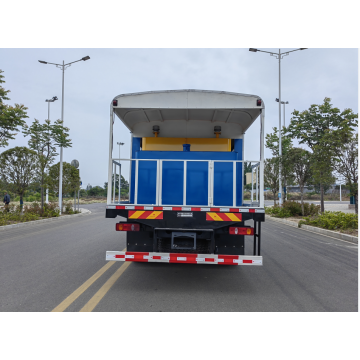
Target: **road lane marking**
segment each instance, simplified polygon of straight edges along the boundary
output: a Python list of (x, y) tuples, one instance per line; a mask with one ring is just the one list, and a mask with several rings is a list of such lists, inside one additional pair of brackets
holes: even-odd
[[(84, 292), (99, 278), (112, 266), (117, 262), (115, 261), (110, 261), (99, 270), (91, 277), (63, 301), (50, 312), (63, 312), (68, 307)], [(122, 250), (122, 251), (126, 251), (126, 248)]]
[(118, 279), (125, 271), (129, 266), (132, 262), (125, 262), (107, 281), (98, 291), (88, 302), (80, 311), (81, 312), (91, 312), (98, 304), (114, 284)]

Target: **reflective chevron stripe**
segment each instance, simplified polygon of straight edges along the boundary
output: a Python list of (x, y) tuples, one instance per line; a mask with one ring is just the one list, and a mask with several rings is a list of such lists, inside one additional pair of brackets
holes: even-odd
[(129, 217), (127, 218), (132, 219), (163, 219), (163, 212), (161, 211), (144, 211), (139, 210), (135, 211), (129, 211), (128, 213)]
[(138, 252), (110, 251), (106, 251), (106, 260), (113, 261), (122, 261), (145, 262), (179, 263), (198, 264), (208, 264), (231, 265), (263, 265), (262, 261), (262, 256), (223, 255), (207, 254), (172, 253), (160, 253)]
[(206, 220), (209, 221), (242, 221), (242, 214), (230, 213), (223, 213), (207, 212), (206, 215)]

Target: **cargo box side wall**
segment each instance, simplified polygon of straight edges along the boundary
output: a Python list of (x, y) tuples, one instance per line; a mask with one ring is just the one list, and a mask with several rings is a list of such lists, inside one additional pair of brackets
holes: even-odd
[[(156, 160), (160, 159), (199, 160), (243, 160), (243, 139), (234, 139), (234, 149), (232, 152), (194, 151), (141, 151), (140, 147), (141, 143), (141, 138), (134, 137), (132, 145), (132, 159), (151, 159)], [(207, 206), (208, 202), (209, 171), (208, 166), (208, 162), (194, 161), (188, 161), (187, 166), (186, 189), (186, 205), (198, 205)], [(162, 188), (162, 205), (185, 205), (183, 202), (184, 196), (184, 162), (178, 161), (163, 161)], [(214, 193), (212, 194), (214, 206), (233, 206), (233, 163), (229, 162), (214, 162)], [(138, 192), (137, 203), (152, 205), (156, 204), (156, 178), (157, 174), (155, 161), (139, 161), (138, 170)], [(236, 163), (236, 206), (243, 206), (243, 163)], [(131, 168), (131, 180), (130, 203), (134, 203), (135, 197), (135, 161), (133, 161)]]

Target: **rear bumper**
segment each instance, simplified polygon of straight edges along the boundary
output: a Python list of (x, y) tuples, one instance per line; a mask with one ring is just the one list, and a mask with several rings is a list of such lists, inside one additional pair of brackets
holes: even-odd
[(228, 255), (205, 254), (173, 253), (142, 252), (110, 251), (106, 251), (106, 260), (111, 261), (146, 262), (171, 263), (205, 264), (232, 265), (250, 265), (263, 266), (263, 261), (262, 256)]

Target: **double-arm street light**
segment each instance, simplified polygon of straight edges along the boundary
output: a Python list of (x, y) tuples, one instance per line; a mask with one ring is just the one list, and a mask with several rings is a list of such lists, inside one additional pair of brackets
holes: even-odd
[[(254, 48), (250, 48), (249, 51), (254, 52), (262, 52), (270, 54), (270, 56), (275, 56), (279, 61), (279, 96), (278, 100), (279, 104), (279, 156), (281, 157), (282, 153), (281, 134), (281, 82), (281, 59), (285, 56), (289, 55), (289, 53), (300, 50), (304, 50), (307, 48), (301, 48), (281, 53), (281, 49), (279, 49), (278, 53), (270, 52), (261, 50)], [(282, 205), (282, 198), (281, 193), (282, 195), (281, 186), (281, 166), (280, 164), (279, 171), (279, 205)]]
[[(48, 119), (50, 122), (50, 103), (52, 102), (56, 102), (54, 101), (58, 100), (57, 96), (55, 96), (51, 99), (47, 99), (44, 101), (48, 102)], [(48, 203), (48, 187), (46, 190), (46, 201), (44, 202)]]
[[(284, 102), (286, 101), (281, 101), (281, 105), (282, 104), (284, 105), (283, 108), (283, 127), (285, 127), (285, 108), (285, 104), (289, 104), (289, 103), (288, 101)], [(278, 102), (279, 102), (279, 100), (277, 97), (275, 101)]]
[[(62, 99), (61, 116), (61, 120), (63, 123), (64, 119), (64, 72), (67, 67), (71, 66), (71, 64), (81, 61), (85, 61), (90, 59), (89, 55), (84, 57), (78, 60), (65, 64), (64, 62), (61, 64), (52, 63), (44, 61), (38, 60), (40, 63), (45, 64), (50, 64), (54, 65), (62, 70)], [(60, 146), (60, 163), (59, 184), (59, 203), (60, 215), (62, 211), (62, 193), (63, 161), (63, 148), (64, 147)]]
[[(284, 102), (286, 101), (281, 101), (281, 104), (283, 104), (283, 126), (285, 129), (285, 104), (289, 104), (289, 102), (288, 101)], [(287, 201), (286, 182), (284, 185), (284, 189), (285, 199)], [(274, 100), (277, 102), (279, 102), (279, 99), (277, 98)]]

